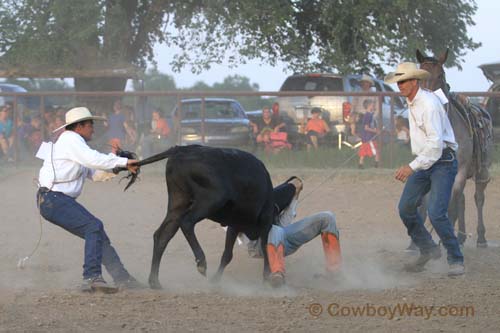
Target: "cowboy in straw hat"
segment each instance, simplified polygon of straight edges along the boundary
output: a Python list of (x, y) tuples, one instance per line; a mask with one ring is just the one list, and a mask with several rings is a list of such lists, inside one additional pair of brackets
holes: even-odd
[(82, 191), (85, 178), (95, 179), (101, 170), (108, 170), (118, 167), (127, 167), (132, 173), (137, 171), (136, 160), (119, 157), (113, 154), (103, 154), (90, 148), (86, 142), (91, 140), (94, 131), (93, 124), (94, 120), (105, 120), (105, 118), (94, 116), (86, 107), (77, 107), (68, 111), (65, 116), (65, 124), (55, 130), (66, 129), (49, 149), (41, 148), (36, 155), (45, 160), (39, 174), (39, 188), (37, 199), (41, 215), (48, 221), (85, 240), (84, 255), (84, 266), (82, 291), (92, 292), (99, 291), (110, 293), (119, 290), (114, 286), (108, 285), (102, 277), (101, 264), (105, 266), (117, 286), (128, 287), (136, 287), (140, 284), (132, 277), (124, 267), (116, 251), (111, 244), (101, 221), (90, 213), (80, 204), (76, 200)]
[(359, 80), (360, 84), (364, 84), (362, 83), (365, 82), (369, 83), (370, 87), (374, 85), (374, 81), (373, 80), (369, 75), (363, 74)]
[[(365, 112), (363, 105), (366, 100), (370, 100), (373, 101), (375, 114), (378, 114), (379, 109), (379, 105), (378, 100), (375, 96), (354, 96), (352, 100), (352, 109), (353, 113), (349, 120), (353, 128), (354, 124), (352, 122), (357, 118), (357, 114), (363, 115)], [(373, 78), (366, 74), (363, 74), (358, 80), (360, 89), (361, 87), (361, 92), (367, 92), (371, 93), (374, 83)]]
[(385, 83), (396, 83), (402, 95), (406, 97), (409, 108), (410, 139), (412, 152), (416, 157), (412, 162), (399, 168), (394, 175), (396, 179), (406, 183), (398, 206), (400, 216), (412, 240), (420, 250), (420, 256), (415, 262), (404, 266), (408, 271), (415, 272), (422, 271), (429, 260), (439, 258), (441, 254), (440, 248), (433, 240), (417, 210), (417, 204), (429, 191), (429, 216), (432, 224), (448, 253), (447, 257), (449, 266), (448, 275), (453, 276), (465, 274), (462, 253), (447, 213), (449, 201), (453, 184), (457, 171), (456, 151), (458, 147), (451, 125), (440, 99), (433, 92), (420, 88), (419, 80), (428, 78), (429, 74), (426, 70), (419, 69), (415, 63), (405, 62), (398, 65), (395, 71), (385, 76)]
[(98, 120), (105, 121), (106, 119), (107, 118), (92, 115), (88, 108), (84, 107), (77, 107), (70, 109), (65, 115), (65, 124), (52, 131), (55, 132), (63, 128), (66, 128), (66, 126), (81, 122), (88, 120)]
[(412, 79), (419, 80), (425, 79), (429, 77), (430, 73), (425, 70), (419, 69), (415, 63), (409, 62), (403, 62), (397, 66), (396, 71), (388, 74), (385, 78), (384, 81), (389, 84), (398, 83), (398, 82)]

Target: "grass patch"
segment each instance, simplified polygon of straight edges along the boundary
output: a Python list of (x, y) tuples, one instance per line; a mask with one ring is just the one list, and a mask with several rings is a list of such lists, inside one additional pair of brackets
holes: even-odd
[[(274, 154), (270, 154), (260, 150), (254, 153), (257, 157), (263, 161), (267, 168), (272, 170), (285, 169), (292, 169), (297, 170), (306, 169), (329, 169), (336, 168), (347, 170), (353, 170), (357, 169), (359, 158), (356, 150), (344, 147), (340, 150), (333, 148), (321, 148), (316, 151), (297, 150), (287, 151), (287, 150)], [(391, 145), (386, 145), (382, 147), (381, 156), (382, 158), (381, 169), (388, 169), (392, 170), (402, 165), (407, 164), (414, 159), (409, 148), (394, 144), (391, 152)], [(493, 176), (500, 174), (500, 144), (496, 144), (492, 152), (492, 164), (490, 171)], [(365, 159), (365, 168), (371, 168), (375, 162), (372, 157)]]

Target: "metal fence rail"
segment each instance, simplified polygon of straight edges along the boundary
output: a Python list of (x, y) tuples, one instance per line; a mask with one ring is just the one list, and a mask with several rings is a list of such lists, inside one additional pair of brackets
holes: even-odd
[[(291, 91), (287, 92), (265, 91), (256, 92), (244, 91), (137, 91), (132, 92), (116, 91), (99, 92), (89, 91), (84, 92), (72, 91), (43, 91), (22, 93), (0, 92), (0, 96), (5, 97), (11, 101), (13, 108), (13, 127), (15, 160), (18, 160), (19, 143), (17, 137), (17, 125), (22, 112), (27, 112), (26, 106), (19, 103), (28, 98), (38, 98), (39, 104), (38, 110), (28, 110), (33, 114), (38, 114), (43, 121), (46, 111), (46, 103), (48, 98), (63, 97), (72, 101), (67, 107), (71, 106), (92, 104), (92, 102), (124, 98), (132, 99), (136, 115), (141, 115), (136, 120), (136, 125), (144, 125), (147, 120), (145, 114), (149, 98), (170, 98), (175, 104), (182, 115), (182, 99), (197, 97), (201, 99), (202, 117), (201, 135), (203, 142), (205, 137), (205, 99), (211, 97), (230, 97), (236, 99), (240, 97), (255, 97), (268, 98), (294, 96), (303, 96), (307, 97), (320, 96), (341, 96), (345, 97), (368, 96), (378, 97), (379, 110), (382, 110), (383, 99), (388, 96), (391, 100), (390, 127), (386, 129), (391, 139), (389, 143), (389, 160), (387, 164), (392, 166), (394, 153), (394, 98), (401, 95), (395, 92), (341, 92), (323, 91), (319, 92), (313, 91)], [(500, 98), (500, 92), (457, 92), (461, 94), (470, 97)], [(175, 143), (180, 143), (180, 116), (174, 119), (177, 132)], [(45, 141), (50, 134), (45, 126), (42, 126), (42, 137)], [(379, 112), (379, 129), (382, 130), (382, 112)], [(339, 133), (337, 148), (341, 148), (342, 137)], [(378, 140), (381, 147), (382, 143), (381, 135)]]

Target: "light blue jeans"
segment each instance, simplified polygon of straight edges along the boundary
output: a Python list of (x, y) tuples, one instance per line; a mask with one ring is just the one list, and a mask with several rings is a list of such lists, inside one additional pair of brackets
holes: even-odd
[(448, 216), (448, 207), (455, 177), (457, 173), (457, 160), (449, 153), (444, 153), (442, 157), (433, 166), (428, 169), (415, 172), (408, 178), (401, 196), (398, 208), (400, 216), (407, 229), (408, 234), (416, 245), (417, 245), (422, 253), (427, 253), (436, 245), (427, 229), (425, 228), (423, 220), (417, 209), (423, 197), (426, 193), (431, 192), (428, 201), (428, 215), (434, 229), (440, 238), (448, 254), (447, 258), (449, 264), (458, 263), (463, 263), (464, 259), (460, 249), (459, 244)]
[[(315, 238), (323, 232), (328, 232), (334, 234), (338, 239), (339, 235), (339, 232), (337, 228), (335, 214), (329, 211), (324, 211), (304, 218), (296, 222), (283, 227), (281, 226), (273, 225), (268, 235), (268, 244), (271, 244), (277, 247), (280, 244), (284, 244), (285, 256), (290, 255), (297, 251), (300, 247)], [(260, 241), (250, 247), (249, 243), (249, 255), (256, 257), (263, 257)]]

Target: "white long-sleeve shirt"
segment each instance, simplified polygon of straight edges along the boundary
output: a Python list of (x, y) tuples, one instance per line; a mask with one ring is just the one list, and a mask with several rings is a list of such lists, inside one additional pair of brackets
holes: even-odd
[(82, 136), (73, 131), (64, 131), (48, 153), (44, 158), (44, 162), (39, 174), (39, 183), (41, 187), (45, 187), (57, 192), (61, 192), (76, 199), (81, 193), (85, 178), (91, 178), (96, 170), (108, 170), (118, 166), (123, 167), (127, 165), (128, 158), (117, 157), (115, 154), (103, 154), (89, 147)]
[(428, 169), (441, 157), (443, 149), (449, 147), (456, 151), (458, 148), (452, 127), (445, 110), (439, 98), (431, 91), (420, 88), (412, 101), (407, 100), (409, 107), (409, 125), (412, 153), (417, 157), (408, 165), (415, 171)]

